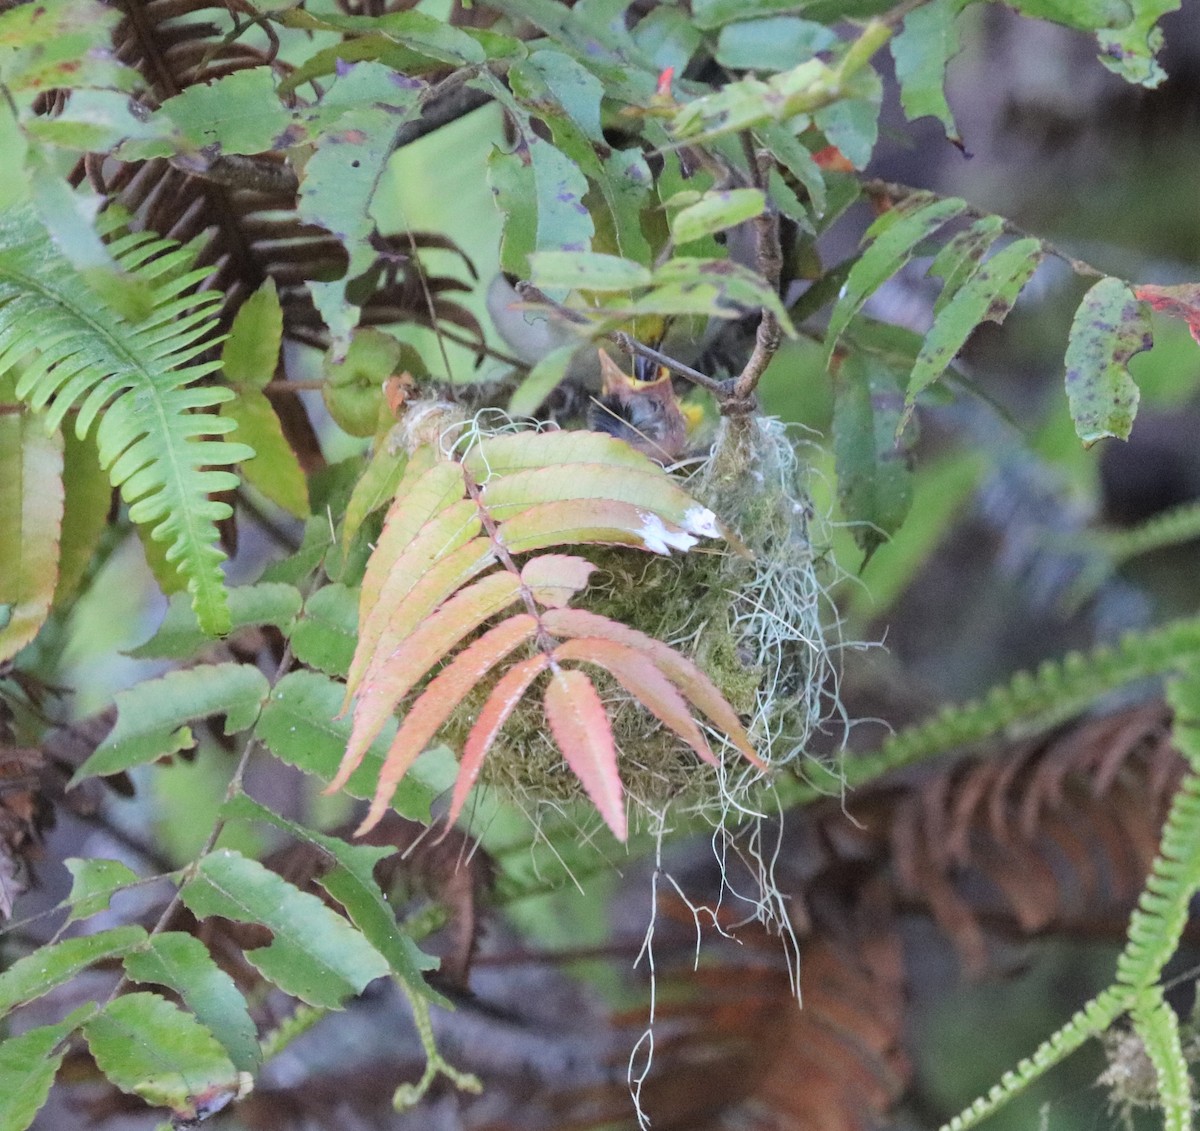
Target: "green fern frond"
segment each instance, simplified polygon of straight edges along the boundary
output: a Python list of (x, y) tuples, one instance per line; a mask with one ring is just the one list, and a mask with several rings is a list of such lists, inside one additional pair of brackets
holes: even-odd
[(875, 752), (849, 759), (837, 769), (839, 776), (813, 762), (804, 767), (807, 780), (780, 778), (776, 784), (781, 805), (803, 804), (822, 795), (861, 785), (891, 771), (1001, 735), (1011, 737), (1040, 732), (1079, 713), (1107, 693), (1132, 682), (1176, 671), (1200, 658), (1200, 618), (1185, 618), (1151, 631), (1130, 633), (1114, 646), (1101, 646), (1088, 653), (1069, 653), (1060, 660), (1045, 661), (1035, 672), (1019, 671), (1008, 684), (995, 685), (983, 698), (945, 707), (931, 719), (894, 733)]
[(1151, 551), (1180, 544), (1200, 538), (1200, 503), (1187, 503), (1171, 509), (1127, 530), (1107, 532), (1098, 536), (1097, 541), (1116, 566), (1132, 558)]
[(193, 290), (209, 272), (191, 269), (191, 251), (148, 234), (119, 237), (110, 247), (117, 262), (154, 288), (153, 310), (144, 321), (134, 324), (106, 306), (56, 250), (30, 210), (23, 208), (0, 219), (0, 373), (21, 362), (17, 393), (33, 407), (46, 409), (48, 427), (58, 427), (68, 412), (77, 408), (76, 433), (82, 438), (98, 419), (96, 436), (101, 462), (128, 505), (132, 521), (150, 526), (153, 539), (170, 543), (166, 556), (186, 579), (200, 626), (213, 635), (228, 631), (229, 621), (216, 522), (231, 513), (228, 505), (210, 496), (237, 486), (237, 476), (222, 468), (254, 456), (252, 448), (217, 438), (233, 429), (233, 423), (208, 410), (234, 396), (232, 390), (195, 383), (219, 367), (218, 360), (195, 363), (195, 358), (214, 345), (219, 294)]
[(1163, 1109), (1165, 1131), (1190, 1131), (1192, 1124), (1192, 1097), (1188, 1064), (1183, 1048), (1177, 1015), (1165, 1000), (1161, 985), (1155, 985), (1144, 992), (1131, 1010), (1131, 1018), (1135, 1029), (1156, 1072), (1158, 1097)]
[(1188, 916), (1190, 901), (1200, 888), (1200, 778), (1190, 774), (1181, 783), (1174, 797), (1164, 829), (1160, 848), (1147, 884), (1131, 917), (1128, 942), (1117, 964), (1117, 980), (1126, 986), (1143, 987), (1153, 984), (1178, 947)]
[(1117, 963), (1117, 982), (1139, 990), (1156, 984), (1164, 967), (1178, 947), (1188, 917), (1191, 900), (1200, 889), (1200, 777), (1196, 771), (1200, 764), (1200, 671), (1194, 663), (1168, 688), (1168, 699), (1174, 711), (1173, 742), (1193, 767), (1178, 787), (1165, 823), (1159, 851), (1138, 906), (1131, 917), (1128, 941)]
[(1128, 992), (1110, 989), (1099, 994), (1082, 1008), (1063, 1026), (1049, 1038), (1029, 1057), (1022, 1060), (1015, 1069), (1006, 1073), (998, 1084), (943, 1126), (940, 1131), (964, 1131), (979, 1124), (1084, 1044), (1088, 1040), (1100, 1034), (1119, 1016), (1129, 1008), (1131, 1003)]

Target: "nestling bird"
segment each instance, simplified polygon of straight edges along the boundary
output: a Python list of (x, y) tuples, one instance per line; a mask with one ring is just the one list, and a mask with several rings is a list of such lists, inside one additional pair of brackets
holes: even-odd
[[(626, 374), (603, 348), (599, 352), (602, 381), (601, 396), (592, 400), (587, 413), (588, 427), (619, 437), (644, 454), (664, 465), (676, 462), (689, 447), (689, 432), (700, 412), (681, 406), (674, 392), (670, 371), (638, 357), (635, 362), (636, 377)], [(643, 373), (654, 373), (651, 378), (642, 377)]]

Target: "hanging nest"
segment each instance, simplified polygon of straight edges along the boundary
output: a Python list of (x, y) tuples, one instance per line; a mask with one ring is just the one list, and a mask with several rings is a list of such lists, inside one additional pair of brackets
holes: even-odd
[[(598, 567), (591, 586), (576, 604), (662, 640), (697, 662), (747, 724), (758, 753), (771, 766), (784, 766), (806, 755), (810, 737), (832, 711), (836, 678), (821, 624), (825, 591), (819, 573), (820, 557), (811, 540), (813, 517), (800, 462), (783, 424), (769, 418), (739, 417), (722, 421), (709, 457), (687, 477), (687, 490), (719, 516), (730, 534), (727, 544), (704, 544), (681, 556), (659, 557), (621, 548), (587, 549), (586, 556)], [(633, 828), (661, 829), (671, 805), (719, 824), (735, 813), (760, 815), (752, 800), (762, 774), (731, 750), (721, 769), (708, 766), (604, 672), (593, 674), (610, 716)], [(514, 711), (483, 766), (479, 781), (532, 813), (581, 799), (583, 791), (551, 739), (539, 699), (530, 696)], [(451, 718), (442, 735), (452, 748), (460, 751), (489, 688), (475, 690)], [(458, 443), (470, 442), (470, 434), (492, 434), (476, 421)], [(709, 732), (719, 753), (721, 735)]]

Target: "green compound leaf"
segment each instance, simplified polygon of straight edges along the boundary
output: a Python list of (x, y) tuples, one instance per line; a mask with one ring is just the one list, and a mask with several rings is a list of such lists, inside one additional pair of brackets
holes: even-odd
[(74, 594), (84, 576), (106, 527), (113, 489), (99, 462), (98, 453), (93, 437), (78, 438), (71, 429), (64, 434), (63, 479), (65, 494), (59, 560), (59, 574), (55, 599), (60, 601)]
[(64, 507), (63, 440), (58, 431), (48, 434), (43, 424), (32, 412), (17, 410), (0, 414), (0, 609), (7, 613), (0, 622), (0, 662), (11, 658), (35, 637), (48, 616), (58, 579), (59, 548)]
[(136, 883), (139, 877), (124, 864), (117, 860), (68, 858), (63, 863), (74, 879), (68, 898), (70, 907), (66, 923), (86, 918), (108, 909), (111, 898), (118, 890)]
[(829, 143), (834, 146), (859, 170), (865, 169), (873, 153), (878, 135), (878, 126), (882, 100), (882, 80), (874, 70), (868, 68), (855, 75), (853, 81), (843, 89), (843, 97), (814, 111), (813, 124), (824, 133)]
[(1043, 258), (1042, 244), (1037, 239), (1027, 238), (1013, 243), (982, 264), (957, 291), (938, 315), (923, 344), (909, 379), (904, 412), (897, 431), (902, 430), (911, 416), (917, 396), (942, 376), (974, 329), (985, 320), (1001, 323)]
[(118, 12), (95, 0), (47, 0), (34, 6), (16, 5), (0, 13), (0, 47), (6, 48), (4, 84), (11, 91), (48, 91), (58, 88), (108, 87), (129, 92), (142, 84), (136, 71), (117, 60), (111, 48), (111, 36), (120, 17)]
[(30, 956), (19, 959), (0, 975), (0, 1017), (16, 1006), (36, 999), (69, 980), (88, 967), (104, 959), (125, 954), (139, 946), (147, 936), (145, 930), (137, 926), (125, 926), (42, 946)]
[(912, 10), (905, 18), (903, 30), (890, 42), (903, 108), (909, 120), (929, 115), (941, 120), (950, 141), (962, 145), (953, 116), (946, 101), (944, 89), (946, 65), (958, 52), (960, 45), (956, 19), (969, 0), (932, 0)]
[(944, 285), (933, 307), (935, 318), (963, 285), (975, 272), (997, 239), (1003, 234), (1005, 222), (1000, 216), (985, 216), (951, 238), (938, 253), (927, 272), (929, 276), (943, 279)]
[[(235, 587), (229, 591), (230, 632), (249, 626), (273, 625), (286, 634), (302, 606), (300, 591), (290, 584), (275, 582), (260, 582), (253, 585)], [(214, 643), (201, 629), (186, 597), (178, 594), (172, 596), (162, 622), (152, 638), (129, 653), (134, 659), (191, 660)]]
[(316, 897), (303, 892), (262, 865), (231, 850), (218, 850), (202, 859), (196, 875), (180, 890), (184, 903), (200, 918), (217, 915), (239, 922), (258, 923), (270, 928), (274, 937), (269, 945), (245, 952), (245, 956), (264, 976), (288, 993), (316, 1007), (340, 1008), (347, 997), (360, 993), (374, 979), (389, 973), (388, 961), (349, 922), (329, 909)]
[(218, 967), (202, 942), (193, 936), (178, 932), (167, 932), (151, 938), (145, 948), (127, 955), (124, 964), (128, 977), (136, 983), (161, 985), (177, 992), (185, 1004), (218, 1040), (237, 1069), (252, 1073), (262, 1059), (255, 1026), (243, 997), (230, 976)]
[(349, 263), (344, 276), (336, 282), (314, 282), (309, 285), (315, 304), (334, 335), (334, 346), (343, 350), (358, 319), (359, 308), (348, 301), (348, 284), (369, 268), (377, 256), (369, 241), (376, 225), (371, 212), (376, 192), (392, 152), (392, 143), (398, 129), (419, 114), (423, 85), (406, 79), (377, 62), (355, 63), (340, 73), (325, 98), (336, 105), (350, 107), (338, 118), (334, 128), (322, 133), (305, 165), (297, 209), (298, 216), (335, 234), (348, 253)]
[(529, 275), (528, 255), (536, 251), (558, 250), (579, 251), (589, 250), (595, 229), (583, 199), (588, 191), (588, 182), (575, 164), (553, 145), (530, 133), (526, 139), (527, 154), (505, 153), (495, 149), (488, 161), (489, 178), (498, 206), (505, 216), (501, 258), (502, 268), (523, 278)]
[(390, 443), (387, 439), (376, 443), (374, 451), (366, 468), (356, 483), (347, 504), (343, 521), (341, 542), (343, 553), (347, 552), (363, 523), (372, 513), (388, 504), (394, 495), (407, 464), (407, 454), (402, 447), (392, 452)]
[(508, 413), (515, 417), (532, 415), (564, 378), (571, 362), (578, 352), (577, 344), (572, 343), (554, 350), (538, 361), (515, 389), (507, 407)]
[(735, 70), (780, 71), (792, 67), (836, 46), (838, 38), (834, 31), (820, 23), (788, 16), (778, 16), (732, 23), (721, 28), (714, 54), (722, 66)]
[[(298, 671), (287, 674), (274, 688), (259, 720), (255, 735), (280, 759), (328, 782), (335, 776), (351, 735), (351, 719), (339, 717), (345, 696), (345, 686), (314, 671)], [(396, 729), (395, 720), (389, 720), (348, 782), (346, 791), (357, 798), (373, 796), (386, 753)], [(435, 790), (421, 781), (419, 766), (403, 778), (392, 800), (392, 804), (404, 817), (428, 822)]]
[(1163, 33), (1156, 25), (1162, 16), (1179, 8), (1182, 0), (1129, 0), (1135, 16), (1126, 27), (1115, 30), (1101, 30), (1096, 33), (1101, 49), (1100, 60), (1102, 64), (1128, 81), (1150, 88), (1158, 86), (1167, 76), (1155, 57), (1163, 42)]
[(1106, 437), (1128, 438), (1138, 406), (1139, 391), (1128, 370), (1128, 363), (1133, 356), (1152, 347), (1153, 339), (1146, 308), (1121, 279), (1107, 277), (1095, 284), (1084, 297), (1073, 319), (1065, 361), (1067, 397), (1076, 432), (1086, 446)]
[(374, 878), (373, 871), (378, 861), (397, 852), (394, 846), (352, 845), (338, 838), (324, 835), (283, 818), (241, 794), (224, 807), (225, 816), (266, 822), (321, 850), (334, 866), (317, 877), (317, 882), (339, 902), (370, 943), (386, 958), (393, 972), (409, 989), (434, 1001), (444, 1000), (430, 988), (420, 972), (438, 968), (438, 959), (423, 953), (398, 924), (395, 913)]
[(306, 602), (303, 615), (292, 632), (291, 641), (294, 653), (303, 663), (334, 676), (345, 677), (348, 672), (357, 642), (358, 592), (336, 582), (320, 588)]
[(190, 669), (171, 672), (156, 680), (149, 680), (116, 695), (119, 721), (107, 739), (79, 768), (71, 780), (71, 786), (90, 776), (116, 773), (192, 747), (196, 743), (188, 723), (217, 714), (226, 715), (225, 734), (233, 734), (252, 726), (269, 691), (268, 681), (255, 666), (230, 662), (204, 665)]
[(833, 426), (834, 455), (839, 500), (856, 542), (865, 555), (864, 566), (878, 548), (901, 526), (911, 507), (913, 490), (908, 447), (897, 438), (897, 428), (903, 409), (903, 375), (873, 354), (856, 351), (843, 361), (836, 375)]
[(55, 1053), (55, 1048), (81, 1023), (94, 1012), (96, 1006), (89, 1004), (77, 1009), (59, 1023), (37, 1028), (0, 1042), (0, 1127), (7, 1131), (25, 1131), (45, 1102), (67, 1049), (65, 1044)]
[(82, 1026), (90, 1050), (100, 1070), (120, 1090), (137, 1095), (152, 1105), (165, 1106), (182, 1115), (194, 1113), (194, 1100), (215, 1090), (236, 1092), (238, 1072), (215, 1037), (192, 1017), (154, 993), (136, 993), (120, 996)]
[(226, 406), (226, 415), (237, 424), (231, 438), (246, 444), (255, 451), (257, 457), (243, 464), (242, 471), (245, 480), (272, 502), (299, 518), (307, 517), (309, 510), (307, 481), (295, 452), (286, 439), (274, 407), (262, 390), (275, 375), (282, 338), (283, 316), (273, 279), (269, 279), (238, 308), (228, 340), (222, 350), (222, 366), (225, 380), (239, 395)]
[(830, 357), (851, 320), (872, 294), (910, 260), (921, 242), (966, 208), (966, 202), (958, 198), (938, 199), (927, 193), (916, 193), (883, 215), (867, 231), (863, 239), (872, 241), (851, 270), (830, 320), (827, 335), (827, 350)]
[(274, 377), (282, 341), (283, 315), (274, 280), (269, 279), (241, 305), (235, 317), (229, 336), (222, 348), (222, 366), (225, 378), (233, 384), (261, 389)]

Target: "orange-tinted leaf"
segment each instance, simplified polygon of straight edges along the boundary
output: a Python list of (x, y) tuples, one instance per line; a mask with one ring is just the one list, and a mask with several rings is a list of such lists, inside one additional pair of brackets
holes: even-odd
[(646, 653), (687, 699), (715, 724), (753, 765), (764, 771), (768, 768), (756, 754), (745, 730), (735, 712), (706, 674), (688, 659), (667, 645), (639, 631), (594, 613), (577, 609), (550, 609), (542, 615), (543, 626), (554, 635), (566, 637), (600, 637), (641, 650)]
[(365, 571), (360, 598), (360, 642), (349, 677), (349, 687), (353, 690), (390, 614), (435, 561), (479, 532), (477, 508), (466, 499), (466, 487), (460, 466), (446, 461), (437, 461), (429, 449), (419, 449), (410, 460), (387, 515), (381, 535)]
[(370, 678), (363, 681), (355, 709), (351, 738), (337, 774), (324, 792), (334, 792), (345, 784), (398, 702), (406, 696), (425, 674), (457, 644), (483, 622), (520, 598), (520, 580), (506, 570), (492, 574), (455, 594), (405, 639), (404, 646), (388, 656)]
[[(389, 509), (374, 553), (366, 568), (362, 588), (363, 607), (374, 606), (389, 571), (389, 563), (395, 560), (429, 518), (440, 509), (434, 498), (434, 482), (425, 478), (437, 466), (435, 453), (430, 448), (420, 448), (410, 457)], [(439, 471), (439, 475), (444, 477), (444, 489), (451, 500), (464, 497), (465, 489), (456, 488), (452, 471)], [(426, 506), (419, 510), (414, 494), (426, 500)], [(425, 480), (418, 495), (417, 483)], [(414, 499), (406, 509), (405, 500)]]
[(508, 718), (524, 696), (533, 680), (549, 666), (550, 658), (544, 653), (539, 653), (511, 667), (496, 684), (481, 710), (465, 744), (447, 818), (447, 828), (457, 819), (480, 770), (484, 759)]
[(616, 838), (622, 842), (627, 839), (627, 824), (622, 788), (617, 766), (617, 756), (610, 724), (602, 702), (591, 681), (582, 671), (561, 669), (553, 672), (544, 700), (545, 711), (553, 736), (567, 763), (575, 774)]
[(432, 680), (405, 715), (401, 725), (388, 750), (369, 812), (357, 831), (359, 836), (373, 827), (382, 818), (401, 779), (463, 699), (487, 674), (491, 669), (522, 643), (532, 638), (537, 630), (537, 620), (529, 614), (519, 614), (492, 628), (460, 653)]
[(1167, 316), (1181, 319), (1186, 322), (1194, 339), (1200, 344), (1200, 284), (1191, 283), (1171, 286), (1143, 285), (1132, 288), (1135, 296), (1139, 299), (1146, 302), (1155, 310)]
[(499, 536), (511, 553), (521, 553), (552, 546), (571, 544), (625, 545), (668, 556), (672, 549), (688, 550), (698, 542), (697, 538), (673, 523), (666, 522), (647, 509), (614, 500), (598, 499), (582, 503), (577, 500), (546, 503), (533, 506), (502, 523)]
[(813, 161), (820, 168), (838, 172), (853, 173), (857, 171), (854, 166), (836, 146), (829, 145), (813, 153)]
[(531, 590), (536, 601), (543, 606), (564, 607), (576, 593), (586, 588), (590, 576), (596, 567), (586, 559), (575, 556), (549, 554), (530, 559), (521, 570), (521, 581)]
[(717, 766), (717, 761), (681, 694), (647, 654), (629, 645), (597, 637), (578, 637), (559, 645), (553, 653), (555, 660), (574, 660), (594, 664), (605, 669), (615, 678), (654, 715), (683, 739), (705, 761)]
[(429, 568), (423, 575), (406, 579), (397, 571), (395, 577), (389, 580), (389, 597), (400, 596), (398, 602), (388, 599), (387, 608), (378, 608), (368, 615), (374, 619), (364, 624), (360, 613), (360, 635), (348, 680), (347, 701), (363, 680), (371, 678), (372, 674), (400, 645), (424, 618), (455, 592), (495, 561), (494, 547), (488, 537), (477, 537), (451, 551)]

